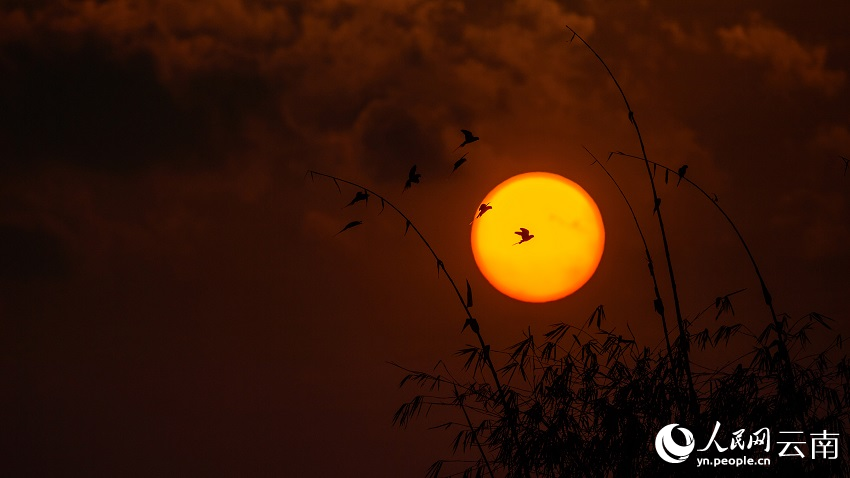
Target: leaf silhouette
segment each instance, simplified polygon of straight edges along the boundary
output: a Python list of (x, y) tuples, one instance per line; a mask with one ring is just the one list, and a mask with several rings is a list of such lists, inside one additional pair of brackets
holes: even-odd
[(365, 191), (359, 191), (355, 194), (354, 198), (344, 207), (348, 207), (353, 205), (357, 203), (357, 202), (364, 201), (368, 203), (369, 194)]
[(664, 316), (664, 306), (662, 301), (660, 298), (656, 298), (653, 303), (655, 311), (661, 316)]
[(467, 304), (466, 304), (468, 308), (473, 306), (473, 299), (471, 287), (467, 279), (466, 283), (467, 289)]
[(362, 225), (362, 221), (353, 221), (351, 222), (350, 222), (343, 228), (337, 233), (336, 232), (335, 236), (338, 235), (347, 230), (357, 226)]
[(462, 332), (464, 331), (466, 327), (470, 327), (472, 331), (476, 334), (479, 334), (480, 329), (477, 320), (474, 318), (467, 318), (462, 328)]
[(601, 321), (605, 318), (605, 314), (604, 310), (603, 305), (598, 305), (591, 315), (588, 320), (587, 326), (591, 326), (595, 318), (597, 328), (601, 328)]

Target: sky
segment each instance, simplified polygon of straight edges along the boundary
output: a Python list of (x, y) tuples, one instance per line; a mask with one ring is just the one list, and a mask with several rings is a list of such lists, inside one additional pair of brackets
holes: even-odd
[[(0, 413), (0, 445), (15, 476), (422, 476), (432, 461), (450, 456), (450, 435), (429, 429), (434, 416), (402, 430), (391, 425), (392, 413), (417, 390), (397, 388), (403, 372), (389, 363), (427, 370), (474, 339), (461, 329), (465, 313), (424, 246), (375, 200), (342, 209), (357, 190), (305, 175), (308, 168), (341, 177), (380, 192), (414, 220), (458, 283), (468, 280), (475, 294), (474, 314), (495, 351), (519, 341), (524, 331), (540, 335), (555, 321), (579, 325), (602, 303), (608, 327), (625, 332), (627, 323), (640, 343), (655, 344), (661, 336), (640, 238), (615, 186), (583, 149), (605, 159), (610, 151), (641, 152), (621, 97), (601, 65), (564, 27), (570, 24), (604, 58), (627, 94), (651, 159), (675, 168), (688, 163), (688, 177), (716, 196), (748, 242), (780, 311), (796, 317), (815, 311), (835, 319), (835, 330), (849, 332), (850, 180), (840, 156), (850, 157), (850, 43), (847, 2), (731, 2), (510, 0), (498, 3), (431, 0), (315, 1), (6, 0), (0, 4), (0, 378), (7, 386)], [(525, 304), (497, 293), (475, 267), (469, 243), (469, 221), (486, 192), (516, 173), (556, 172), (578, 183), (597, 201), (606, 227), (606, 247), (598, 271), (582, 290), (555, 303)], [(734, 301), (736, 316), (722, 319), (762, 329), (770, 319), (747, 257), (734, 234), (710, 203), (689, 187), (658, 180), (684, 316), (691, 319), (718, 296), (746, 288)], [(634, 160), (616, 157), (605, 163), (636, 209), (658, 264), (661, 258), (645, 167)], [(468, 162), (450, 176), (463, 127), (482, 139), (466, 147)], [(422, 182), (401, 194), (407, 172), (416, 163)], [(364, 225), (333, 236), (353, 219)]]

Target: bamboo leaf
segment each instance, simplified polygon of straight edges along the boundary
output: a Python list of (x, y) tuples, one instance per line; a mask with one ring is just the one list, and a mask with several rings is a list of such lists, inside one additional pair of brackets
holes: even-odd
[(345, 225), (335, 236), (340, 234), (345, 231), (352, 228), (363, 224), (363, 222), (361, 221), (352, 221)]

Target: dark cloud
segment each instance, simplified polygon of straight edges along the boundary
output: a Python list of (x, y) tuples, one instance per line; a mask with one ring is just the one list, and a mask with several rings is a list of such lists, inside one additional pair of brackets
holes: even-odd
[(402, 106), (391, 103), (375, 103), (362, 114), (358, 137), (362, 149), (360, 155), (366, 168), (375, 177), (380, 179), (399, 178), (406, 178), (407, 172), (412, 165), (416, 164), (420, 173), (434, 175), (440, 174), (437, 165), (444, 162), (445, 152), (440, 140), (439, 127), (425, 123), (414, 117), (410, 111)]
[[(97, 461), (104, 475), (128, 475), (141, 460), (158, 471), (216, 476), (253, 462), (273, 476), (417, 476), (449, 448), (431, 435), (393, 430), (387, 425), (393, 409), (408, 395), (394, 390), (399, 377), (384, 361), (427, 367), (463, 345), (462, 314), (444, 280), (436, 277), (432, 259), (389, 207), (378, 217), (379, 200), (344, 208), (355, 188), (303, 176), (307, 167), (352, 179), (383, 192), (416, 222), (459, 283), (467, 277), (476, 293), (476, 313), (495, 347), (514, 342), (529, 324), (535, 333), (557, 320), (580, 322), (601, 302), (620, 330), (628, 319), (637, 335), (658, 339), (642, 247), (617, 189), (583, 152), (583, 144), (603, 159), (609, 150), (640, 151), (621, 98), (602, 67), (579, 41), (570, 42), (564, 24), (575, 27), (605, 59), (629, 96), (651, 158), (672, 166), (689, 163), (688, 177), (718, 195), (755, 253), (782, 310), (811, 308), (846, 317), (849, 205), (839, 154), (850, 155), (846, 62), (850, 55), (841, 8), (780, 9), (768, 0), (739, 5), (665, 0), (619, 2), (398, 0), (350, 1), (211, 0), (200, 2), (140, 0), (14, 2), (0, 6), (0, 225), (3, 280), (18, 287), (0, 289), (0, 317), (2, 350), (21, 350), (10, 362), (19, 384), (19, 428), (28, 438), (9, 437), (44, 474), (74, 473)], [(606, 222), (606, 251), (597, 275), (575, 297), (531, 309), (497, 294), (478, 273), (468, 247), (469, 217), (488, 190), (511, 175), (532, 170), (557, 171), (577, 181), (596, 198)], [(761, 307), (756, 317), (736, 308), (747, 323), (764, 319), (756, 281), (728, 224), (691, 187), (659, 182), (686, 314), (693, 314), (719, 294), (746, 287), (741, 299)], [(631, 200), (654, 252), (657, 237), (642, 163), (615, 157), (607, 164)], [(467, 148), (470, 161), (449, 178), (463, 127), (483, 138)], [(415, 162), (424, 182), (402, 196), (403, 179)], [(363, 219), (363, 226), (334, 237), (344, 224)]]
[[(253, 59), (241, 57), (222, 65), (208, 65), (180, 75), (167, 68), (166, 59), (153, 42), (129, 47), (126, 33), (104, 32), (99, 24), (75, 26), (72, 32), (60, 21), (27, 22), (17, 11), (3, 19), (18, 27), (0, 46), (0, 165), (22, 168), (45, 162), (67, 163), (86, 168), (114, 172), (129, 172), (153, 165), (163, 165), (206, 167), (220, 164), (228, 153), (244, 146), (244, 120), (261, 116), (270, 125), (283, 129), (272, 92)], [(157, 35), (148, 22), (141, 22), (136, 40)], [(41, 14), (51, 19), (51, 9)]]
[(47, 230), (37, 227), (21, 227), (9, 225), (0, 225), (0, 279), (10, 281), (28, 281), (36, 279), (56, 279), (66, 277), (70, 272), (71, 263), (68, 252), (60, 238)]
[(44, 50), (25, 44), (6, 45), (3, 51), (8, 66), (0, 74), (0, 127), (4, 162), (27, 163), (46, 161), (69, 162), (82, 166), (114, 171), (134, 170), (148, 162), (173, 160), (190, 152), (192, 147), (200, 144), (203, 117), (181, 109), (169, 92), (157, 81), (154, 64), (149, 55), (140, 53), (127, 58), (116, 58), (110, 51), (110, 46), (94, 39), (87, 40), (78, 48), (64, 46), (60, 37)]

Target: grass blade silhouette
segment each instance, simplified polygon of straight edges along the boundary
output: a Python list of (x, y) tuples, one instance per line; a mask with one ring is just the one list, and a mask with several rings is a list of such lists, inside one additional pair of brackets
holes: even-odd
[[(604, 68), (620, 93), (628, 113), (628, 119), (635, 131), (647, 171), (660, 232), (672, 291), (675, 313), (681, 336), (686, 333), (680, 303), (677, 284), (668, 241), (660, 207), (660, 200), (658, 196), (654, 180), (654, 175), (649, 163), (644, 142), (637, 121), (623, 89), (607, 64), (603, 59), (584, 38), (568, 25), (565, 27), (573, 33), (573, 38), (578, 38), (584, 45), (597, 59)], [(699, 406), (693, 380), (686, 341), (680, 340), (680, 348), (679, 352), (682, 356), (689, 402), (689, 409), (681, 411), (695, 417), (699, 414)]]
[(344, 208), (351, 206), (357, 203), (357, 202), (364, 201), (368, 204), (368, 200), (369, 196), (367, 192), (363, 191), (358, 191), (355, 195), (355, 196)]
[[(584, 146), (585, 151), (594, 159), (594, 163), (600, 166), (613, 183), (626, 203), (634, 222), (644, 247), (649, 272), (653, 285), (655, 297), (653, 300), (653, 307), (656, 312), (660, 316), (668, 355), (671, 367), (675, 367), (672, 363), (673, 357), (672, 349), (669, 338), (669, 330), (660, 293), (658, 282), (655, 273), (653, 261), (649, 249), (647, 241), (631, 203), (623, 190), (613, 176), (601, 162)], [(612, 157), (609, 153), (608, 160)]]
[[(465, 325), (469, 325), (476, 337), (481, 349), (489, 351), (490, 347), (485, 341), (477, 322), (473, 317), (469, 308), (465, 302), (463, 296), (449, 272), (426, 238), (410, 219), (397, 207), (382, 195), (357, 183), (316, 171), (310, 170), (314, 175), (345, 183), (360, 189), (369, 194), (380, 199), (391, 209), (407, 222), (405, 227), (413, 230), (437, 262), (438, 270), (442, 269), (446, 278), (454, 291), (467, 316)], [(524, 469), (528, 466), (525, 462), (525, 452), (519, 445), (517, 417), (514, 407), (508, 399), (505, 388), (502, 383), (498, 373), (488, 353), (484, 360), (484, 364), (489, 372), (491, 379), (496, 390), (496, 395), (505, 415), (511, 417), (512, 423), (510, 430), (511, 440), (517, 447), (516, 451), (519, 455), (519, 460), (523, 463)]]
[[(681, 177), (684, 181), (692, 186), (710, 201), (726, 220), (738, 238), (749, 259), (760, 284), (763, 299), (769, 310), (771, 316), (773, 329), (777, 335), (776, 343), (778, 355), (781, 361), (782, 369), (781, 385), (785, 388), (788, 395), (795, 395), (795, 381), (791, 356), (787, 347), (787, 332), (784, 321), (780, 320), (775, 310), (771, 294), (765, 282), (754, 256), (735, 223), (718, 202), (715, 195), (709, 193), (687, 177)], [(617, 151), (610, 154), (652, 163), (657, 166), (669, 170), (673, 170), (660, 163), (650, 161), (641, 157)], [(801, 425), (805, 425), (805, 417), (799, 417)]]
[(334, 236), (341, 234), (343, 232), (352, 228), (363, 224), (363, 222), (358, 220), (359, 221), (354, 221), (350, 222), (347, 224), (337, 233)]

